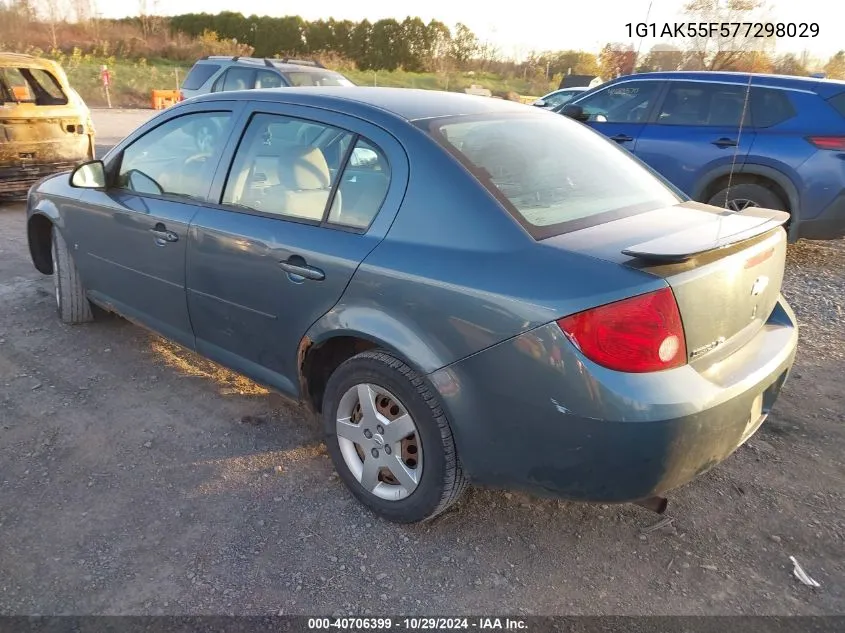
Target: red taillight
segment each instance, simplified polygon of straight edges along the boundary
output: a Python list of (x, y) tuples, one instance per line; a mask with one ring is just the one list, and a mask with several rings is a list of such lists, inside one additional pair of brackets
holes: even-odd
[(668, 287), (657, 291), (601, 306), (563, 318), (556, 322), (570, 340), (588, 358), (598, 364), (613, 370), (634, 373), (659, 371), (684, 365), (687, 361), (684, 331), (678, 307), (672, 290)]
[(845, 150), (845, 136), (813, 136), (807, 138), (811, 143), (819, 149), (830, 150)]

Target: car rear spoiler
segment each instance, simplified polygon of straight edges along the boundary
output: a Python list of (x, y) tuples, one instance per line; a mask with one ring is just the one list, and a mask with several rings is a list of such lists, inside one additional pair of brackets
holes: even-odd
[(726, 210), (716, 214), (713, 222), (676, 232), (623, 249), (622, 254), (646, 260), (670, 263), (683, 262), (705, 253), (725, 248), (766, 233), (786, 223), (791, 216), (786, 212), (753, 207), (737, 212)]

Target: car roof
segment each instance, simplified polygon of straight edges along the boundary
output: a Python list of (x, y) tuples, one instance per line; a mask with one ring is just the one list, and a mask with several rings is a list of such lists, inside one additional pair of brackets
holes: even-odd
[(418, 89), (356, 86), (344, 87), (307, 87), (262, 89), (209, 94), (193, 98), (188, 102), (228, 100), (243, 100), (264, 101), (321, 107), (342, 111), (354, 104), (360, 109), (386, 112), (409, 121), (449, 116), (484, 114), (488, 113), (531, 112), (527, 105), (501, 99), (450, 92)]
[(13, 65), (35, 68), (54, 69), (57, 62), (45, 58), (41, 58), (26, 54), (7, 52), (0, 52), (0, 66)]
[(711, 71), (662, 71), (658, 72), (641, 73), (619, 77), (614, 82), (625, 80), (645, 80), (649, 79), (672, 80), (676, 81), (683, 80), (712, 81), (730, 83), (748, 83), (750, 77), (752, 85), (758, 86), (783, 88), (815, 92), (825, 98), (845, 91), (845, 81), (830, 79), (784, 75), (757, 73)]

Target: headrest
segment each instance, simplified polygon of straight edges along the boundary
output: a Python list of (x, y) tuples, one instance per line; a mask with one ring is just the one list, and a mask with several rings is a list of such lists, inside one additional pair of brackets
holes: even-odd
[(331, 180), (330, 172), (322, 151), (315, 147), (301, 146), (292, 146), (285, 150), (279, 158), (278, 167), (278, 173), (280, 185), (287, 189), (294, 191), (322, 189), (330, 188)]

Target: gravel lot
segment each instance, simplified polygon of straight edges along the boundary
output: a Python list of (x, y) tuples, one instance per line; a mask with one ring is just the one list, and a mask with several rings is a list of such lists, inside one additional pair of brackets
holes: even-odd
[[(710, 473), (670, 495), (670, 526), (643, 533), (660, 518), (639, 507), (574, 504), (473, 488), (456, 510), (425, 526), (397, 526), (379, 521), (354, 501), (334, 475), (315, 422), (280, 397), (117, 318), (89, 326), (66, 327), (56, 319), (51, 280), (35, 271), (28, 259), (21, 206), (0, 207), (0, 540), (0, 614), (165, 614), (371, 613), (376, 615), (470, 613), (585, 614), (835, 614), (845, 613), (845, 388), (845, 243), (803, 243), (790, 247), (785, 293), (799, 316), (802, 332), (796, 370), (770, 419), (747, 445)], [(149, 112), (96, 112), (100, 142), (107, 146), (149, 116)], [(795, 556), (822, 588), (803, 587), (793, 576), (789, 556)]]

